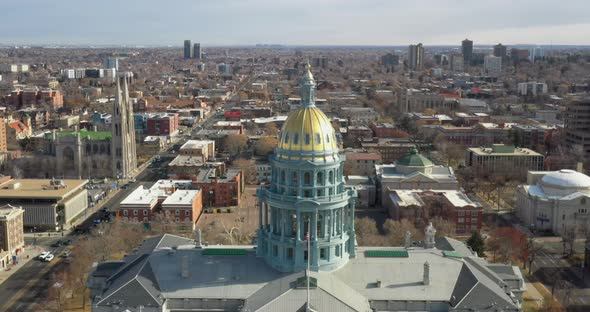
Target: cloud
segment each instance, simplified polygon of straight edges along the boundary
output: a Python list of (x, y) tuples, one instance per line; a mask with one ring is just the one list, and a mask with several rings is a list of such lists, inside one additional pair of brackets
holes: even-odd
[(454, 0), (307, 0), (289, 1), (267, 0), (104, 0), (95, 2), (75, 0), (48, 1), (44, 0), (1, 0), (0, 11), (5, 13), (0, 21), (0, 41), (15, 43), (156, 44), (181, 44), (184, 38), (201, 42), (205, 45), (265, 43), (343, 45), (403, 45), (415, 42), (430, 44), (458, 44), (462, 38), (469, 37), (477, 43), (504, 42), (508, 44), (521, 42), (546, 43), (548, 39), (557, 44), (590, 44), (590, 37), (581, 35), (588, 33), (587, 14), (590, 4), (588, 0), (569, 0), (566, 4), (552, 0), (506, 0), (484, 1)]

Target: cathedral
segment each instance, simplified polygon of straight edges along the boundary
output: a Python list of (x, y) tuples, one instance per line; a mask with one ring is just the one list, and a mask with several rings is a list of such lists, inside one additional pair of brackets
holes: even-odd
[(81, 129), (69, 130), (54, 130), (31, 139), (35, 150), (48, 156), (46, 158), (40, 157), (40, 162), (44, 163), (46, 168), (54, 168), (55, 172), (46, 172), (45, 178), (53, 176), (76, 178), (103, 177), (123, 178), (131, 176), (137, 167), (135, 136), (132, 107), (129, 103), (129, 76), (128, 72), (117, 80), (115, 98), (112, 108), (112, 131), (101, 131)]
[(92, 310), (97, 312), (118, 311), (233, 311), (238, 312), (307, 311), (434, 311), (438, 312), (499, 311), (521, 311), (522, 294), (526, 289), (521, 272), (517, 266), (489, 263), (472, 251), (462, 242), (446, 237), (438, 237), (432, 224), (425, 228), (425, 241), (413, 241), (409, 231), (405, 236), (405, 246), (391, 247), (356, 246), (354, 227), (356, 192), (343, 184), (343, 159), (338, 150), (334, 130), (325, 114), (315, 106), (315, 81), (308, 65), (301, 82), (301, 106), (291, 113), (280, 131), (279, 142), (271, 161), (272, 176), (270, 185), (261, 186), (257, 192), (259, 200), (256, 245), (225, 246), (202, 243), (200, 231), (191, 239), (165, 234), (147, 240), (132, 254), (120, 261), (109, 261), (98, 264), (88, 281), (93, 303)]

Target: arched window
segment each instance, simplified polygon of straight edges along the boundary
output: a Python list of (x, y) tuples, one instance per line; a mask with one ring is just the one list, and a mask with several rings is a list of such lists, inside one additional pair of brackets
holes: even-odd
[(298, 176), (297, 172), (292, 172), (292, 184), (297, 184), (298, 182)]
[(287, 144), (288, 144), (289, 138), (289, 133), (287, 133), (286, 132), (285, 137), (284, 143)]
[(329, 173), (329, 183), (333, 184), (334, 182), (334, 175), (332, 170), (330, 170)]
[(305, 134), (305, 144), (308, 145), (310, 144), (310, 134)]
[(293, 142), (294, 144), (298, 144), (299, 136), (299, 135), (300, 134), (296, 133), (295, 132)]
[(316, 133), (316, 144), (321, 144), (321, 137), (319, 133)]
[(281, 176), (280, 180), (282, 184), (283, 183), (284, 185), (286, 177), (285, 176), (285, 170), (283, 170), (285, 169), (281, 170)]
[(317, 173), (316, 184), (320, 185), (323, 185), (324, 183), (323, 172), (319, 172)]
[(329, 143), (330, 143), (330, 138), (329, 134), (326, 134), (326, 142)]
[(309, 172), (305, 172), (304, 175), (304, 184), (306, 185), (310, 185), (311, 183), (311, 174)]

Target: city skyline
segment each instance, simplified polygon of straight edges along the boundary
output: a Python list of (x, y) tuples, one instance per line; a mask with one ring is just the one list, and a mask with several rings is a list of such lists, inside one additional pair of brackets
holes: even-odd
[[(522, 44), (561, 45), (589, 45), (590, 41), (584, 34), (590, 32), (590, 26), (584, 13), (590, 6), (587, 2), (575, 0), (559, 6), (546, 0), (534, 1), (476, 3), (459, 0), (437, 1), (423, 1), (418, 4), (401, 1), (303, 0), (292, 3), (277, 3), (267, 0), (232, 1), (228, 0), (211, 2), (180, 0), (163, 5), (154, 0), (118, 2), (106, 0), (90, 9), (86, 3), (72, 0), (49, 3), (39, 0), (11, 1), (0, 3), (0, 11), (16, 12), (23, 7), (28, 7), (29, 22), (23, 24), (18, 14), (7, 15), (3, 21), (5, 27), (0, 27), (0, 43), (23, 45), (43, 44), (100, 45), (179, 45), (185, 38), (193, 38), (204, 46), (249, 45), (260, 43), (291, 45), (327, 45), (394, 46), (422, 42), (426, 45), (456, 45), (466, 38), (473, 40), (475, 45), (491, 45), (501, 42), (506, 45)], [(17, 31), (7, 25), (19, 25)]]

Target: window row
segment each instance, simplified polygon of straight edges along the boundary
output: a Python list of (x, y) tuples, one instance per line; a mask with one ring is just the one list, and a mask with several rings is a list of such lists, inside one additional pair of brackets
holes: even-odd
[[(310, 145), (312, 141), (312, 138), (311, 134), (310, 133), (306, 133), (303, 138), (302, 138), (305, 145)], [(335, 143), (336, 139), (335, 132), (334, 134), (333, 132), (331, 136), (328, 132), (325, 136), (325, 143), (329, 143), (333, 140)], [(290, 133), (286, 133), (283, 139), (280, 135), (279, 137), (279, 142), (282, 138), (284, 143), (285, 144), (289, 144), (291, 137), (290, 138)], [(315, 144), (321, 144), (322, 142), (322, 138), (320, 133), (315, 133), (315, 134), (313, 138), (315, 140)], [(293, 136), (293, 144), (300, 144), (300, 138), (299, 133), (295, 133)]]

